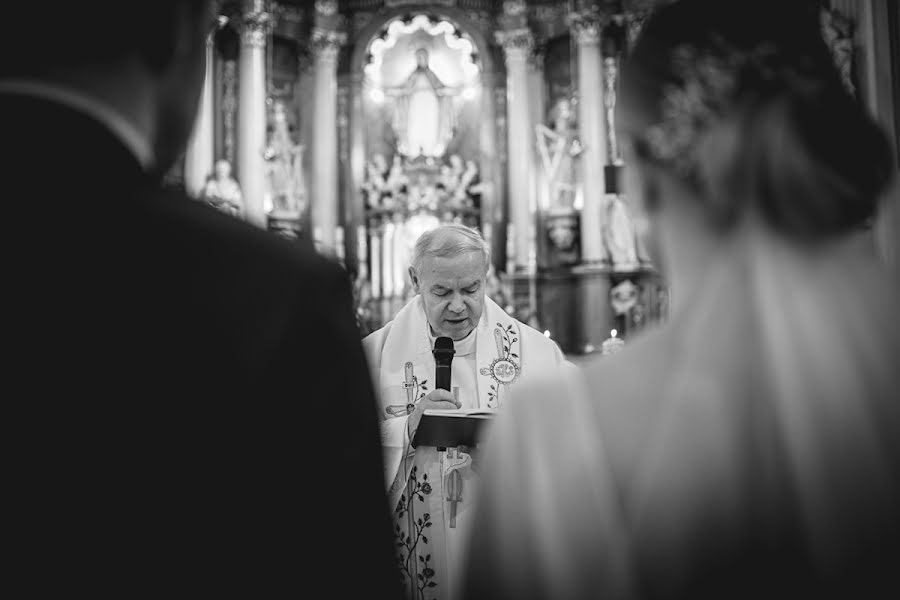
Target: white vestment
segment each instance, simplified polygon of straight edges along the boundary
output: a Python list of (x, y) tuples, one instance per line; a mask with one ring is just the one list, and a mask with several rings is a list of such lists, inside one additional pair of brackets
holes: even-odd
[[(432, 353), (434, 343), (420, 296), (416, 296), (400, 311), (395, 319), (362, 341), (380, 400), (386, 479), (395, 520), (399, 564), (409, 598), (448, 599), (458, 598), (460, 591), (458, 584), (464, 562), (463, 550), (466, 546), (469, 518), (479, 480), (470, 455), (452, 450), (441, 452), (432, 447), (411, 448), (407, 428), (407, 409), (434, 388), (435, 363)], [(451, 367), (451, 386), (457, 388), (462, 408), (500, 409), (509, 393), (509, 387), (516, 385), (534, 369), (568, 365), (558, 346), (539, 332), (509, 316), (486, 296), (484, 311), (477, 327), (468, 337), (453, 344), (456, 350)], [(450, 525), (450, 505), (444, 481), (451, 471), (457, 471), (462, 479), (461, 500), (457, 502), (455, 527)]]

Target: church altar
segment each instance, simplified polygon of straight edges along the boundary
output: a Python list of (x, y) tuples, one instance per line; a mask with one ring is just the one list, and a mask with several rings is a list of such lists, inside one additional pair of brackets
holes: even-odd
[[(621, 164), (614, 122), (618, 64), (655, 0), (504, 1), (478, 0), (319, 0), (313, 3), (288, 0), (226, 0), (220, 4), (219, 25), (208, 46), (209, 74), (201, 115), (209, 126), (197, 131), (184, 176), (186, 184), (203, 163), (193, 149), (229, 163), (244, 197), (241, 218), (340, 260), (353, 280), (359, 321), (365, 333), (392, 319), (411, 294), (407, 271), (412, 245), (421, 233), (444, 222), (459, 222), (479, 228), (493, 251), (488, 293), (513, 315), (553, 337), (567, 353), (596, 353), (614, 327), (623, 339), (665, 316), (666, 289), (643, 245), (638, 218), (618, 177)], [(634, 307), (618, 312), (614, 289), (626, 279), (634, 286)]]

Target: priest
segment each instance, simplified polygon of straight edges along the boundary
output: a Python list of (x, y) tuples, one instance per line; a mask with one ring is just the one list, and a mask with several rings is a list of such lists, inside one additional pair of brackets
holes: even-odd
[[(477, 449), (410, 446), (424, 410), (502, 409), (512, 387), (538, 369), (571, 367), (554, 341), (505, 313), (495, 302), (485, 296), (486, 277), (490, 261), (490, 248), (476, 229), (449, 223), (426, 232), (415, 242), (409, 274), (416, 295), (387, 325), (365, 337), (363, 343), (380, 398), (386, 478), (393, 514), (399, 566), (409, 598), (457, 599), (459, 595), (460, 567), (474, 491), (478, 483), (472, 461)], [(434, 388), (435, 361), (432, 353), (437, 337), (451, 337), (455, 352), (451, 365), (451, 391)]]

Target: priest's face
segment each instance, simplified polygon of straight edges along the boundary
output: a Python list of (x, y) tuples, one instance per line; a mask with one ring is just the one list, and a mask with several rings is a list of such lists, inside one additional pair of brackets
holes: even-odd
[(421, 295), (428, 321), (433, 333), (438, 337), (445, 336), (455, 340), (460, 340), (467, 336), (477, 325), (483, 312), (486, 269), (484, 257), (481, 252), (473, 251), (450, 257), (425, 256), (418, 273), (410, 267), (410, 275), (415, 291)]

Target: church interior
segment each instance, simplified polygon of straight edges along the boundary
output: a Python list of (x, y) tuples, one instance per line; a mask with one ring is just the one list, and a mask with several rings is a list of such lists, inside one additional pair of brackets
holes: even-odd
[[(390, 321), (413, 293), (406, 273), (412, 245), (421, 233), (445, 221), (477, 226), (493, 250), (488, 294), (510, 314), (555, 340), (566, 354), (575, 357), (598, 353), (666, 318), (679, 290), (671, 290), (654, 250), (654, 235), (629, 199), (615, 121), (619, 67), (656, 0), (229, 0), (219, 6), (218, 26), (208, 41), (206, 81), (195, 129), (185, 155), (169, 175), (168, 182), (241, 219), (301, 244), (311, 244), (342, 263), (354, 283), (359, 323), (366, 334)], [(900, 138), (900, 22), (897, 3), (866, 0), (822, 0), (822, 30), (846, 83), (892, 135), (895, 149)], [(868, 233), (882, 258), (897, 270), (900, 259), (900, 191), (895, 184)]]

